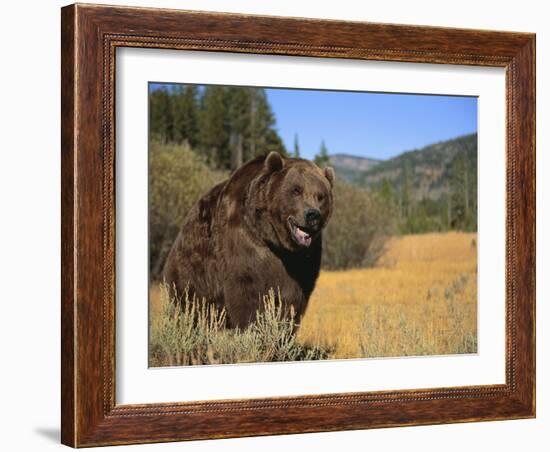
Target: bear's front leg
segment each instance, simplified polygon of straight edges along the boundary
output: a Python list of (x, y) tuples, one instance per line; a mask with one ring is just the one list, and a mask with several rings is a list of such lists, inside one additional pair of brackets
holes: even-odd
[(293, 322), (298, 326), (304, 313), (307, 303), (299, 286), (291, 280), (285, 284), (280, 280), (274, 279), (270, 281), (263, 280), (261, 274), (256, 277), (250, 274), (245, 275), (236, 275), (229, 278), (224, 289), (224, 304), (226, 309), (229, 327), (234, 328), (244, 329), (256, 320), (257, 312), (264, 312), (264, 298), (273, 290), (276, 304), (283, 303), (284, 315), (294, 314)]
[(227, 313), (228, 323), (228, 327), (235, 328), (244, 329), (256, 320), (256, 312), (263, 309), (263, 302), (262, 295), (265, 295), (262, 290), (258, 290), (258, 282), (250, 275), (236, 275), (229, 278), (224, 289), (224, 300)]

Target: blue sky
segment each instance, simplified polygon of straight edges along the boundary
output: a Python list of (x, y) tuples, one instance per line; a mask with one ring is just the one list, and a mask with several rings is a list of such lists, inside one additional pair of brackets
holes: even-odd
[[(406, 151), (420, 148), (429, 144), (467, 134), (477, 132), (477, 97), (333, 91), (267, 88), (266, 92), (276, 118), (276, 127), (289, 151), (293, 150), (295, 133), (298, 137), (301, 156), (310, 159), (317, 153), (323, 139), (330, 154), (344, 153), (380, 159), (388, 159)], [(170, 84), (150, 84), (151, 91)]]
[(321, 140), (324, 140), (330, 154), (343, 153), (381, 159), (388, 159), (405, 151), (419, 148), (429, 144), (477, 131), (477, 97), (469, 97), (330, 91), (273, 89), (266, 89), (268, 98), (277, 119), (277, 128), (288, 149), (293, 150), (294, 135), (297, 133), (302, 157), (311, 158), (319, 149)]

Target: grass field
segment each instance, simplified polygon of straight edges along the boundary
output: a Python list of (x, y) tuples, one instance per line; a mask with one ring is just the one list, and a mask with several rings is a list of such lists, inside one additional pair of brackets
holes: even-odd
[(477, 267), (476, 234), (450, 232), (443, 234), (410, 235), (391, 240), (386, 253), (375, 268), (328, 272), (322, 272), (299, 331), (299, 341), (306, 343), (314, 343), (333, 349), (332, 358), (373, 357), (438, 354), (470, 353), (477, 351)]
[[(376, 357), (471, 353), (477, 351), (477, 265), (476, 234), (451, 232), (442, 234), (409, 235), (393, 239), (376, 267), (343, 271), (322, 271), (296, 338), (288, 336), (290, 325), (278, 325), (276, 318), (264, 319), (261, 328), (237, 335), (223, 330), (207, 333), (210, 342), (205, 346), (197, 337), (174, 338), (175, 331), (167, 317), (167, 307), (158, 286), (153, 286), (150, 295), (151, 348), (157, 354), (150, 359), (151, 365), (169, 365), (194, 363), (259, 361), (264, 357), (274, 360)], [(187, 347), (200, 341), (205, 351), (183, 359), (178, 358), (183, 341)], [(285, 348), (274, 353), (265, 335), (270, 335)], [(224, 353), (212, 349), (214, 341), (218, 344), (213, 348), (224, 346)], [(226, 349), (229, 341), (239, 343), (230, 350)]]

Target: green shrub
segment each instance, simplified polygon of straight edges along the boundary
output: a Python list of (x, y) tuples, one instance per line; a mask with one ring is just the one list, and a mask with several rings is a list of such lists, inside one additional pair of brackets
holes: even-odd
[(169, 251), (178, 233), (185, 215), (199, 198), (214, 185), (225, 178), (228, 174), (210, 169), (203, 159), (193, 152), (188, 143), (178, 144), (162, 144), (154, 140), (150, 143), (149, 168), (149, 254), (150, 275), (153, 280), (158, 279)]
[(379, 196), (358, 187), (342, 181), (337, 181), (334, 190), (334, 208), (333, 215), (324, 234), (323, 267), (329, 269), (346, 269), (356, 267), (366, 267), (374, 265), (385, 250), (385, 245), (388, 239), (395, 231), (395, 216), (392, 208)]

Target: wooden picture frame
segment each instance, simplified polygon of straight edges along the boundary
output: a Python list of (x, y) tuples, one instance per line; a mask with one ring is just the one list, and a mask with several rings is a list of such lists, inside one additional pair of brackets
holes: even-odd
[[(535, 34), (350, 22), (75, 4), (62, 8), (62, 340), (61, 352), (62, 418), (61, 443), (76, 447), (325, 431), (491, 420), (530, 418), (535, 416)], [(115, 50), (119, 47), (138, 47), (429, 63), (503, 67), (506, 71), (506, 384), (499, 385), (334, 394), (308, 396), (134, 405), (115, 404), (115, 123)]]

